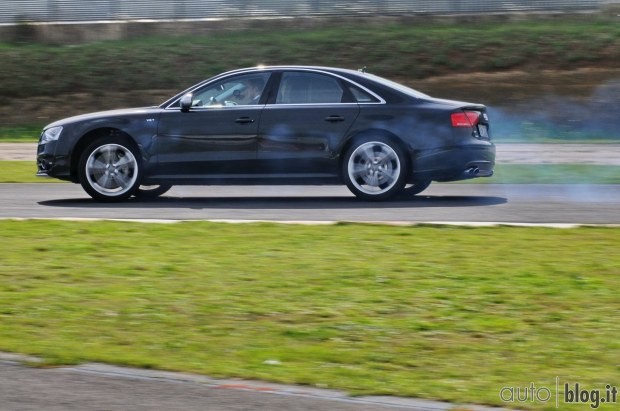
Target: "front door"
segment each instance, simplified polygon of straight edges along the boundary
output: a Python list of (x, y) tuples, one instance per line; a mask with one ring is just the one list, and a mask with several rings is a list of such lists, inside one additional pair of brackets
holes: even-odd
[(230, 77), (205, 86), (193, 92), (191, 109), (184, 111), (174, 106), (161, 113), (155, 144), (158, 168), (157, 175), (195, 178), (216, 178), (220, 175), (238, 175), (252, 172), (255, 168), (257, 145), (258, 127), (264, 105), (260, 104), (260, 96), (270, 74), (268, 73), (239, 75)]

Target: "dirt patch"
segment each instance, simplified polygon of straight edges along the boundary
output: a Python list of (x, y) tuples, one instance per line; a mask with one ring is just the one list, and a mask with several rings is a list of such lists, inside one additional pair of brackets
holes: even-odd
[(597, 91), (620, 81), (620, 69), (609, 69), (585, 68), (571, 71), (553, 71), (549, 70), (536, 72), (516, 71), (485, 73), (469, 73), (434, 77), (419, 81), (412, 85), (416, 88), (433, 96), (481, 102), (489, 106), (506, 107), (513, 107), (529, 102), (549, 97), (560, 98), (572, 101), (588, 102)]
[(37, 97), (4, 99), (4, 104), (0, 106), (0, 117), (2, 121), (2, 126), (8, 126), (31, 125), (35, 124), (42, 125), (64, 118), (85, 113), (122, 108), (159, 105), (168, 98), (174, 95), (179, 90), (139, 90), (124, 93), (120, 92), (112, 92), (98, 91), (91, 93), (79, 93), (59, 95), (55, 97), (41, 96)]

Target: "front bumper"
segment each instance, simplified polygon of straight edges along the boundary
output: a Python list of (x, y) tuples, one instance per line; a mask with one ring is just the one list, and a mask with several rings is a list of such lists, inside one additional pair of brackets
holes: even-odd
[(52, 177), (64, 180), (72, 181), (69, 163), (67, 156), (61, 156), (56, 154), (57, 141), (52, 141), (44, 144), (39, 144), (37, 148), (37, 171), (36, 176), (41, 177)]

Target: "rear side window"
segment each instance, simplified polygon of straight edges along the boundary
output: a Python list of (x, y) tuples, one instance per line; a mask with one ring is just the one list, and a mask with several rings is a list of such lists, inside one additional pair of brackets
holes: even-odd
[(284, 72), (282, 78), (276, 100), (276, 104), (318, 104), (341, 103), (343, 100), (344, 92), (338, 80), (325, 75), (314, 73)]
[(367, 92), (355, 86), (349, 84), (349, 88), (356, 102), (361, 103), (376, 103), (380, 101), (378, 99)]

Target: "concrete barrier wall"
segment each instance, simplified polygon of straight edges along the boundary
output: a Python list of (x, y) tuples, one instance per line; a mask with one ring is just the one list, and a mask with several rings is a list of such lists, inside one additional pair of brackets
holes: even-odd
[(597, 16), (609, 16), (616, 12), (607, 9), (594, 12), (570, 13), (536, 13), (532, 12), (503, 14), (424, 16), (409, 15), (401, 16), (331, 17), (281, 17), (259, 18), (230, 18), (208, 19), (190, 21), (186, 20), (142, 21), (120, 21), (85, 23), (43, 23), (25, 22), (20, 24), (0, 25), (0, 42), (15, 43), (15, 42), (53, 44), (61, 45), (86, 43), (95, 41), (122, 40), (151, 36), (189, 36), (259, 28), (269, 28), (273, 30), (313, 28), (338, 24), (368, 24), (369, 28), (376, 27), (389, 23), (426, 24), (430, 22), (445, 23), (453, 23), (474, 22), (478, 23), (540, 19), (556, 19), (560, 16), (564, 18), (568, 15), (576, 19), (591, 19)]
[(53, 22), (92, 22), (106, 20), (133, 20), (148, 19), (152, 20), (257, 17), (280, 17), (284, 16), (297, 17), (319, 16), (386, 15), (421, 14), (431, 15), (442, 14), (477, 14), (546, 11), (571, 11), (595, 10), (604, 5), (617, 0), (426, 0), (220, 0), (68, 0), (0, 0), (0, 24), (22, 21)]

